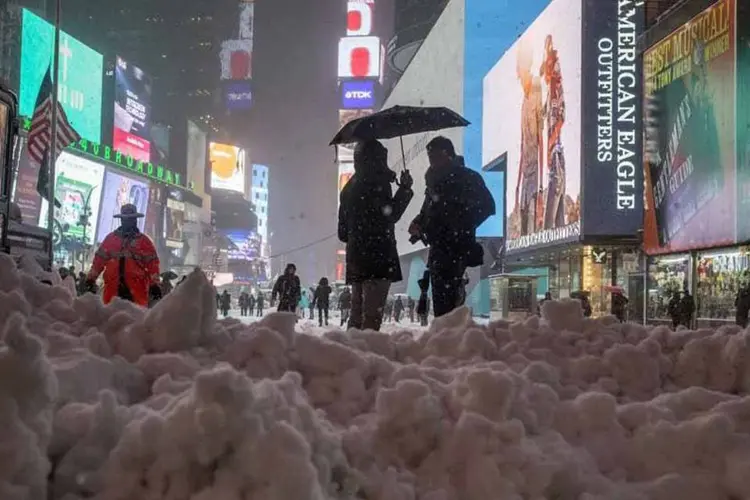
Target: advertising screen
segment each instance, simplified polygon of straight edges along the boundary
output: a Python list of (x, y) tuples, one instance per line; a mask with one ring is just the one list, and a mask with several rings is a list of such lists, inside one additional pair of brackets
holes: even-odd
[(370, 36), (362, 37), (346, 37), (341, 39), (339, 43), (338, 56), (338, 78), (379, 78), (381, 71), (381, 53), (380, 55), (381, 44), (378, 37)]
[(251, 81), (232, 81), (225, 85), (225, 104), (228, 111), (240, 111), (249, 110), (252, 106), (252, 92)]
[(26, 139), (22, 138), (19, 145), (20, 154), (18, 160), (18, 164), (13, 196), (13, 200), (19, 207), (21, 211), (24, 223), (32, 225), (36, 225), (39, 220), (42, 199), (37, 190), (37, 186), (39, 171), (39, 165), (30, 159), (26, 143)]
[(149, 199), (146, 214), (144, 221), (144, 233), (149, 236), (152, 240), (156, 241), (159, 235), (163, 234), (163, 209), (166, 195), (164, 185), (155, 182), (149, 184)]
[(155, 164), (165, 165), (169, 165), (170, 149), (170, 130), (167, 125), (153, 123), (150, 132), (151, 138), (151, 162)]
[(376, 104), (375, 91), (375, 80), (354, 80), (352, 81), (343, 81), (340, 83), (341, 105), (341, 109), (369, 109), (374, 108)]
[[(349, 181), (354, 174), (354, 163), (338, 163), (338, 191), (339, 195), (345, 186)], [(339, 198), (339, 205), (340, 203), (340, 196)]]
[(373, 26), (373, 9), (374, 5), (359, 1), (349, 1), (347, 5), (347, 37), (368, 36), (372, 34)]
[(114, 130), (113, 145), (114, 149), (142, 161), (150, 161), (150, 123), (152, 86), (150, 78), (139, 68), (118, 57), (116, 58), (115, 73)]
[(167, 247), (175, 249), (182, 249), (184, 246), (184, 239), (183, 230), (185, 222), (185, 204), (183, 200), (181, 191), (173, 188), (168, 188), (166, 195), (166, 209), (164, 215), (164, 234)]
[[(62, 205), (56, 212), (55, 222), (62, 228), (62, 237), (71, 238), (90, 245), (94, 245), (104, 178), (104, 166), (88, 159), (63, 151), (56, 162), (55, 185), (55, 197)], [(43, 199), (39, 222), (40, 227), (47, 227), (48, 202)], [(87, 207), (91, 214), (86, 225), (81, 225), (81, 216), (85, 215)]]
[(187, 177), (188, 181), (193, 187), (193, 191), (199, 195), (205, 194), (208, 154), (208, 143), (206, 133), (202, 130), (192, 121), (188, 120), (187, 125), (188, 140), (187, 149)]
[[(58, 95), (71, 124), (82, 138), (99, 143), (101, 139), (102, 86), (103, 56), (63, 31), (60, 34), (60, 67), (58, 71)], [(23, 116), (32, 116), (42, 80), (53, 59), (54, 35), (54, 26), (24, 8), (22, 22), (19, 113)]]
[(136, 179), (108, 169), (105, 175), (101, 207), (98, 220), (97, 243), (101, 243), (108, 234), (120, 226), (120, 219), (113, 217), (120, 213), (120, 207), (126, 204), (134, 204), (137, 208), (139, 213), (145, 215), (137, 221), (140, 230), (145, 232), (145, 217), (148, 213), (149, 195), (149, 182), (144, 179)]
[(735, 37), (735, 0), (722, 0), (646, 50), (644, 57), (644, 71), (648, 121), (654, 121), (657, 126), (649, 128), (646, 147), (646, 176), (647, 202), (644, 243), (649, 254), (734, 243), (737, 237), (735, 230), (737, 173), (735, 135), (735, 80), (736, 76)]
[(252, 261), (260, 258), (261, 238), (253, 231), (242, 229), (230, 229), (228, 230), (221, 230), (221, 233), (225, 235), (234, 246), (228, 250), (228, 260)]
[(224, 189), (239, 192), (244, 194), (245, 190), (245, 151), (235, 146), (215, 143), (211, 142), (209, 148), (209, 157), (211, 164), (211, 189)]
[(253, 42), (250, 38), (240, 40), (230, 40), (224, 41), (220, 52), (221, 70), (221, 80), (250, 80), (252, 77), (252, 54)]
[(643, 30), (645, 9), (641, 0), (620, 0), (616, 2), (603, 2), (595, 0), (584, 0), (585, 19), (597, 19), (583, 25), (583, 95), (592, 97), (582, 101), (582, 131), (584, 138), (582, 154), (582, 183), (583, 199), (581, 219), (581, 232), (585, 238), (615, 236), (635, 238), (643, 227), (643, 168), (642, 64), (637, 45)]
[(581, 65), (582, 56), (581, 1), (553, 0), (510, 49), (484, 79), (482, 148), (483, 165), (504, 162), (506, 173), (506, 248), (510, 251), (576, 239), (580, 233), (581, 149)]

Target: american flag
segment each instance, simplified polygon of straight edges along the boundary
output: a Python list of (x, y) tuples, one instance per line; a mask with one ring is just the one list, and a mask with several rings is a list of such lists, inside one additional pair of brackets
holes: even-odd
[[(52, 97), (53, 85), (49, 66), (40, 88), (27, 140), (30, 158), (44, 167), (45, 156), (51, 147)], [(57, 105), (57, 122), (55, 151), (59, 154), (62, 149), (82, 139), (69, 122), (63, 107), (58, 100)]]

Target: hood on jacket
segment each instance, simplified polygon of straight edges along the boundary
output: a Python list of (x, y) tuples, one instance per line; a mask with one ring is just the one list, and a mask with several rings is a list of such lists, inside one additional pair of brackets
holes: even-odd
[(362, 181), (381, 181), (395, 182), (397, 174), (388, 168), (388, 150), (378, 140), (368, 140), (370, 141), (361, 142), (356, 145), (354, 153), (354, 168), (355, 172), (354, 177)]

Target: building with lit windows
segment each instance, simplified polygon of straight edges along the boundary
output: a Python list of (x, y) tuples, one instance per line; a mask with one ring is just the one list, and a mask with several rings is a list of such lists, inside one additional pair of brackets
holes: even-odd
[(269, 169), (266, 165), (253, 164), (252, 170), (251, 203), (254, 205), (258, 223), (257, 230), (262, 242), (262, 248), (261, 253), (264, 258), (268, 258), (269, 254), (269, 247), (268, 242), (269, 232), (268, 223)]

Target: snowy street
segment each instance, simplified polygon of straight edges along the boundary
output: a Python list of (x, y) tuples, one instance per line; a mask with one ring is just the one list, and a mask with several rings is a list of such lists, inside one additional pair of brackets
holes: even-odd
[(196, 273), (149, 311), (118, 299), (106, 308), (94, 294), (74, 299), (65, 287), (40, 284), (43, 273), (19, 274), (8, 257), (0, 255), (0, 326), (2, 334), (0, 401), (4, 423), (0, 444), (5, 453), (0, 470), (2, 500), (47, 500), (83, 500), (222, 498), (290, 500), (309, 499), (494, 499), (501, 490), (509, 498), (572, 498), (648, 500), (749, 498), (750, 485), (747, 481), (750, 347), (748, 332), (733, 326), (713, 331), (678, 331), (619, 323), (612, 318), (584, 319), (578, 301), (547, 302), (541, 318), (477, 325), (463, 308), (436, 321), (426, 333), (387, 325), (392, 334), (321, 328), (287, 314), (270, 314), (260, 321), (217, 321), (214, 289), (202, 274)]

